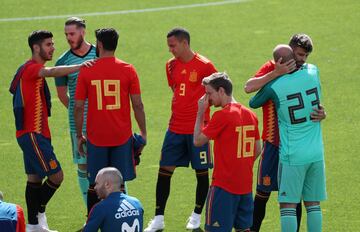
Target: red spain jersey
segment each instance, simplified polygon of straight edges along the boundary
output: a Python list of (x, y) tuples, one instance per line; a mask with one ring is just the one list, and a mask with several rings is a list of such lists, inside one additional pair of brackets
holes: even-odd
[(93, 66), (89, 68), (81, 68), (79, 73), (75, 96), (75, 100), (83, 100), (88, 99), (88, 108), (86, 128), (87, 133), (87, 137), (91, 143), (97, 146), (118, 146), (124, 144), (132, 134), (130, 106), (130, 95), (136, 94), (140, 94), (140, 86), (138, 77), (135, 69), (132, 65), (125, 62), (114, 57), (99, 58)]
[(255, 160), (255, 148), (256, 140), (259, 140), (258, 121), (256, 115), (252, 111), (238, 103), (229, 103), (222, 109), (214, 113), (208, 125), (203, 129), (203, 133), (210, 139), (214, 140), (214, 165), (212, 186), (220, 187), (233, 194), (246, 194), (252, 192), (253, 174), (253, 164)]
[[(172, 101), (172, 113), (169, 124), (169, 130), (178, 134), (193, 134), (198, 105), (198, 101), (205, 93), (205, 89), (202, 85), (202, 80), (216, 71), (215, 67), (210, 60), (196, 53), (192, 60), (186, 63), (183, 62), (175, 58), (170, 59), (166, 64), (166, 70), (168, 85), (174, 90)], [(209, 121), (209, 108), (205, 115), (205, 120)]]
[[(277, 115), (276, 111), (276, 107), (273, 101), (269, 100), (262, 106), (263, 116), (263, 126), (262, 139), (271, 143), (275, 145), (275, 146), (279, 146), (279, 132)], [(260, 77), (274, 70), (275, 68), (275, 64), (273, 60), (271, 60), (267, 62), (256, 72), (255, 77)]]
[(23, 130), (16, 130), (16, 137), (19, 137), (26, 133), (34, 132), (41, 134), (49, 139), (51, 136), (48, 124), (48, 114), (45, 96), (44, 89), (44, 78), (39, 76), (39, 71), (45, 66), (39, 63), (33, 62), (26, 67), (20, 79), (20, 83), (21, 93), (23, 99), (24, 105), (24, 115)]

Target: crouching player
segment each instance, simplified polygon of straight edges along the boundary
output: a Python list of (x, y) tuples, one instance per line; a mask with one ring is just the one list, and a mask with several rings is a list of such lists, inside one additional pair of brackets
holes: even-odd
[[(194, 142), (195, 146), (200, 146), (206, 143), (210, 140), (214, 140), (214, 155), (215, 163), (213, 175), (213, 180), (208, 194), (206, 208), (206, 219), (205, 230), (211, 232), (215, 231), (230, 232), (234, 227), (236, 231), (248, 231), (252, 224), (253, 204), (252, 193), (253, 165), (255, 160), (261, 152), (261, 147), (259, 139), (258, 122), (256, 115), (248, 109), (237, 102), (232, 96), (232, 83), (226, 73), (215, 73), (204, 79), (202, 83), (205, 87), (206, 93), (198, 102), (198, 110), (194, 132)], [(222, 109), (214, 113), (210, 121), (207, 126), (203, 129), (204, 113), (209, 105), (213, 105)]]
[(88, 220), (84, 228), (83, 232), (97, 232), (99, 228), (103, 232), (122, 231), (141, 232), (143, 227), (143, 215), (144, 211), (139, 200), (125, 194), (121, 190), (121, 186), (123, 183), (123, 178), (119, 170), (113, 167), (108, 167), (100, 170), (97, 175), (95, 181), (95, 190), (98, 197), (103, 200), (94, 206), (89, 215)]

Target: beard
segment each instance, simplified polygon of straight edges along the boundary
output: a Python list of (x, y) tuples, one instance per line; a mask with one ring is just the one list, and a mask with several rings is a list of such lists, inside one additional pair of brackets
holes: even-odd
[(300, 69), (304, 63), (305, 62), (296, 62), (296, 65), (297, 69)]
[(39, 54), (42, 59), (46, 61), (48, 61), (52, 60), (52, 56), (48, 55), (42, 47), (40, 45), (40, 53)]
[(96, 48), (96, 57), (99, 57), (99, 49), (97, 45)]
[(76, 50), (80, 49), (81, 46), (84, 41), (84, 38), (82, 37), (80, 37), (78, 41), (75, 42), (74, 46), (71, 47), (72, 50)]

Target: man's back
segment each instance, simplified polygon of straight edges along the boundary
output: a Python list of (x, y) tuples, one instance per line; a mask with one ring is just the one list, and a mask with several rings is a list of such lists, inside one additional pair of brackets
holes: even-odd
[(209, 138), (214, 139), (214, 157), (216, 166), (214, 168), (212, 185), (220, 187), (234, 194), (246, 194), (252, 192), (252, 174), (253, 164), (255, 160), (255, 141), (259, 139), (258, 122), (256, 115), (247, 108), (238, 103), (230, 103), (222, 109), (214, 113), (208, 125), (204, 128), (203, 133)]
[(102, 232), (122, 231), (141, 232), (143, 229), (143, 209), (141, 203), (135, 198), (119, 192), (113, 192), (105, 199), (96, 205), (95, 205), (89, 215), (89, 219), (83, 232), (96, 231), (99, 227)]
[(100, 146), (117, 146), (126, 142), (132, 134), (131, 128), (130, 99), (130, 94), (140, 94), (140, 87), (138, 77), (134, 68), (131, 64), (126, 63), (114, 57), (104, 57), (97, 60), (94, 66), (80, 70), (75, 99), (82, 100), (88, 99), (87, 136), (91, 143)]
[(315, 106), (317, 108), (320, 103), (321, 92), (318, 71), (316, 66), (309, 64), (304, 64), (301, 69), (294, 73), (285, 75), (279, 78), (265, 86), (250, 103), (252, 107), (257, 105), (263, 96), (270, 97), (276, 105), (279, 123), (280, 137), (280, 156), (281, 162), (293, 165), (298, 165), (323, 160), (323, 146), (321, 128), (320, 123), (311, 121), (310, 114)]

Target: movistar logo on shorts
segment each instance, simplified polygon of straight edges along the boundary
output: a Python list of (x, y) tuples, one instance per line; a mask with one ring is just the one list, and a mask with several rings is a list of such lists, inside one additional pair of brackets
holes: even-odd
[(127, 201), (125, 200), (123, 200), (120, 205), (115, 216), (116, 219), (124, 218), (125, 217), (136, 216), (140, 215), (140, 213), (138, 209), (137, 209)]

